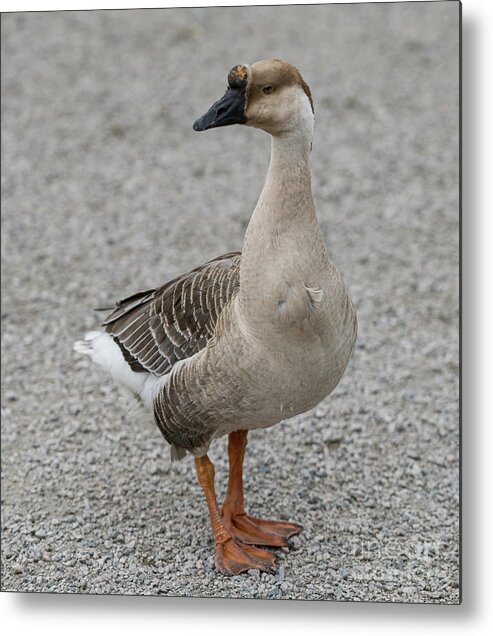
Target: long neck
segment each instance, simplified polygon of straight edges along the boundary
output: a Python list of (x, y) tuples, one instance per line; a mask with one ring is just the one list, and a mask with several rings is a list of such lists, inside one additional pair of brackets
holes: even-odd
[(311, 176), (309, 163), (311, 148), (311, 136), (299, 134), (272, 137), (271, 148), (271, 159), (265, 183), (251, 221), (253, 225), (259, 222), (284, 226), (289, 226), (294, 217), (315, 216), (315, 211), (311, 188)]
[(310, 158), (313, 134), (314, 118), (310, 102), (304, 92), (298, 91), (295, 97), (297, 107), (295, 112), (289, 119), (288, 128), (283, 131), (273, 132), (271, 138), (271, 160), (263, 189), (246, 233), (244, 250), (249, 251), (260, 244), (274, 242), (286, 232), (293, 228), (293, 224), (315, 220), (315, 211), (311, 189)]
[(286, 286), (317, 284), (311, 278), (324, 267), (327, 257), (317, 221), (311, 188), (311, 177), (309, 163), (311, 148), (311, 127), (302, 127), (293, 133), (272, 137), (271, 160), (265, 183), (245, 236), (240, 275), (240, 310), (247, 323), (258, 322), (268, 325)]
[(311, 130), (306, 127), (291, 133), (271, 137), (271, 159), (264, 186), (246, 232), (244, 248), (244, 254), (261, 245), (267, 247), (282, 240), (283, 235), (297, 225), (315, 219), (315, 210), (311, 188), (310, 158), (311, 148)]

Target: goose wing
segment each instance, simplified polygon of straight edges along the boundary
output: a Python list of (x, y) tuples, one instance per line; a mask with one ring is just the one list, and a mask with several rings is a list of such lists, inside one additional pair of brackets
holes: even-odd
[(168, 373), (176, 362), (187, 358), (203, 349), (214, 334), (216, 323), (224, 307), (239, 290), (239, 270), (241, 252), (232, 252), (216, 258), (168, 282), (159, 288), (139, 292), (118, 302), (114, 310), (102, 324), (119, 346), (127, 362), (135, 372), (150, 372), (158, 376)]

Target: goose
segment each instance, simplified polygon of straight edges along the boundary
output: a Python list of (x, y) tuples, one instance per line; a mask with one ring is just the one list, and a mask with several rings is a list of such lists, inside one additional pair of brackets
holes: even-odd
[[(250, 569), (274, 572), (277, 559), (267, 547), (289, 546), (288, 539), (302, 530), (301, 524), (263, 519), (247, 514), (244, 507), (243, 466), (248, 430), (266, 428), (311, 409), (333, 391), (345, 371), (355, 346), (357, 323), (355, 310), (339, 271), (328, 256), (316, 215), (311, 186), (310, 159), (314, 122), (312, 93), (297, 68), (284, 60), (274, 59), (237, 65), (229, 72), (227, 92), (192, 126), (196, 132), (237, 124), (261, 129), (271, 136), (271, 158), (265, 182), (245, 235), (242, 251), (219, 256), (165, 283), (162, 287), (139, 292), (119, 301), (102, 325), (104, 330), (90, 332), (73, 347), (90, 358), (131, 391), (153, 415), (158, 428), (171, 447), (171, 459), (181, 459), (188, 453), (194, 456), (197, 475), (207, 503), (215, 545), (215, 566), (222, 574), (235, 575)], [(214, 467), (207, 454), (212, 441), (228, 434), (229, 476), (225, 501), (220, 508), (215, 494)]]

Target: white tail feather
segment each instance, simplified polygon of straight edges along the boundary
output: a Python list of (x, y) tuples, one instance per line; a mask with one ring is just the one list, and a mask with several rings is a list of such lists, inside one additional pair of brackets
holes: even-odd
[(147, 372), (134, 372), (124, 358), (120, 348), (109, 333), (92, 331), (87, 333), (83, 341), (76, 342), (73, 347), (77, 353), (88, 356), (97, 364), (110, 374), (114, 380), (128, 389), (142, 400), (143, 404), (149, 409), (153, 409), (153, 402), (156, 392), (167, 382), (167, 376), (159, 377)]
[(93, 359), (94, 355), (94, 349), (92, 343), (93, 340), (101, 334), (101, 332), (91, 331), (86, 334), (83, 341), (76, 341), (73, 346), (73, 350), (79, 354), (86, 355)]

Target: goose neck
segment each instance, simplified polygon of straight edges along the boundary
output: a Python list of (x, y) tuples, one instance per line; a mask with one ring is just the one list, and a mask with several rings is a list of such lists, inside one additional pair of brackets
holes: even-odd
[(298, 294), (305, 299), (304, 282), (311, 283), (314, 273), (322, 271), (326, 261), (326, 253), (316, 216), (312, 193), (309, 161), (310, 155), (310, 141), (284, 136), (277, 136), (272, 139), (271, 161), (264, 186), (246, 233), (241, 262), (239, 305), (242, 325), (250, 336), (261, 337), (273, 347), (272, 338), (275, 333), (285, 333), (285, 323), (279, 318), (278, 301), (288, 293)]
[(267, 215), (272, 219), (281, 216), (276, 221), (284, 220), (287, 224), (292, 221), (293, 216), (314, 216), (314, 209), (311, 186), (310, 160), (311, 144), (310, 138), (295, 134), (272, 136), (271, 149), (271, 159), (265, 183), (254, 214)]

